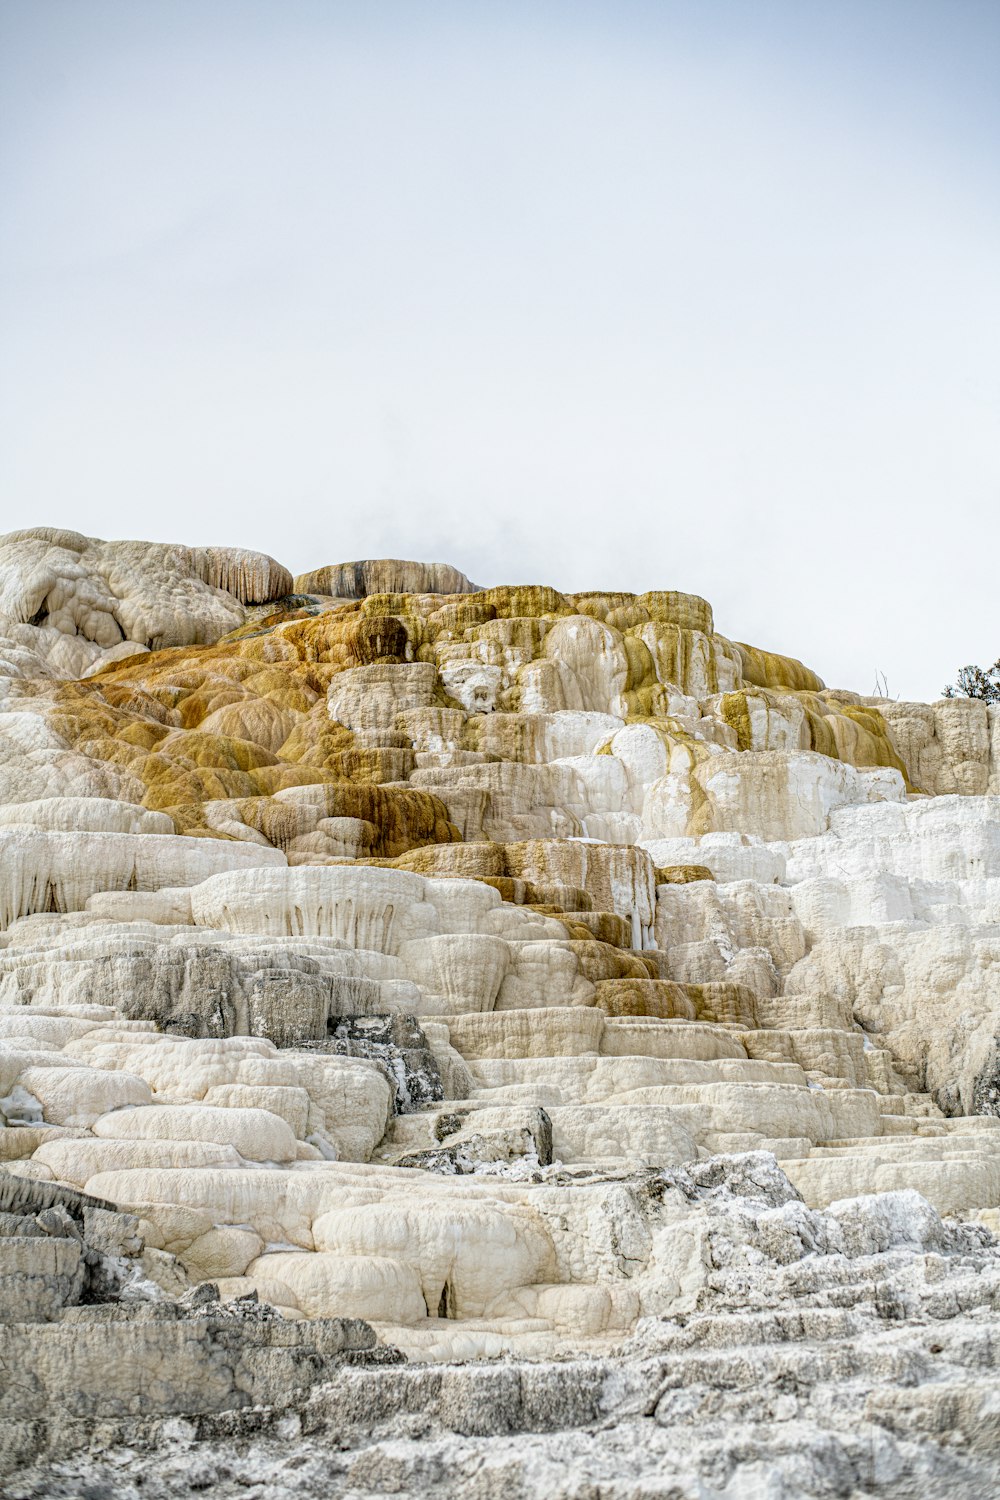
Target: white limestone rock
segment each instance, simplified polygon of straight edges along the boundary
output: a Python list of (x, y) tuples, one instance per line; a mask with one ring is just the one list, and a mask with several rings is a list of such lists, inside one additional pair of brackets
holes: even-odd
[[(429, 1362), (503, 1360), (451, 1371), (458, 1432), (505, 1430), (531, 1458), (526, 1481), (493, 1449), (501, 1484), (556, 1495), (578, 1459), (561, 1426), (567, 1401), (588, 1430), (575, 1438), (617, 1494), (661, 1482), (616, 1430), (687, 1433), (692, 1494), (860, 1492), (900, 1459), (891, 1437), (921, 1391), (914, 1431), (942, 1421), (922, 1339), (954, 1321), (954, 1352), (983, 1351), (961, 1320), (996, 1300), (995, 1252), (979, 1224), (1000, 1212), (995, 1130), (1000, 1129), (1000, 799), (993, 794), (1000, 720), (980, 705), (881, 705), (910, 774), (905, 782), (873, 704), (827, 690), (805, 666), (716, 636), (708, 604), (689, 595), (563, 597), (548, 589), (476, 592), (457, 574), (392, 563), (319, 571), (276, 630), (253, 612), (293, 586), (281, 567), (253, 553), (96, 542), (42, 529), (0, 542), (0, 1162), (0, 1191), (86, 1192), (135, 1213), (149, 1275), (210, 1301), (217, 1281), (234, 1328), (250, 1313), (281, 1328), (260, 1369), (308, 1322), (317, 1348), (336, 1318), (367, 1318), (411, 1359), (409, 1396), (382, 1369), (363, 1399), (336, 1394), (341, 1434), (391, 1413), (397, 1446), (440, 1398), (423, 1382)], [(407, 807), (387, 838), (390, 799), (417, 791), (437, 795), (464, 842), (437, 812), (410, 840)], [(177, 758), (185, 803), (151, 812), (160, 753)], [(101, 729), (81, 736), (53, 707), (81, 690)], [(385, 1486), (377, 1431), (373, 1476), (346, 1468), (329, 1479), (348, 1494)], [(101, 1386), (84, 1337), (71, 1354), (79, 1403)], [(528, 1420), (549, 1359), (563, 1384), (544, 1423)], [(121, 721), (101, 669), (131, 657)], [(149, 1389), (170, 1390), (180, 1346), (142, 1377)], [(67, 1299), (47, 1278), (39, 1304), (60, 1332)], [(428, 1473), (400, 1461), (391, 1482), (421, 1494)], [(163, 645), (184, 646), (184, 668), (160, 673)], [(462, 1448), (464, 1495), (483, 1468)], [(58, 1389), (56, 1360), (38, 1356), (48, 1390)], [(248, 620), (254, 633), (198, 654)], [(68, 1324), (114, 1320), (79, 1307)], [(983, 1412), (959, 1391), (948, 1411)], [(796, 1456), (771, 1485), (775, 1453)]]
[(244, 604), (261, 602), (292, 591), (291, 574), (265, 555), (229, 548), (190, 548), (157, 543), (100, 541), (72, 532), (40, 527), (0, 537), (0, 628), (31, 627), (43, 657), (50, 660), (62, 639), (78, 640), (95, 648), (86, 660), (81, 657), (57, 675), (78, 676), (104, 652), (126, 643), (154, 648), (213, 641), (244, 622)]

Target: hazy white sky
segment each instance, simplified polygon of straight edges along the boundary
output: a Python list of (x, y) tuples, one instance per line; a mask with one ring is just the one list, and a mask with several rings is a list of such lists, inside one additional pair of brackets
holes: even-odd
[(997, 586), (1000, 539), (1000, 9), (995, 0), (460, 0), (0, 0), (0, 530), (46, 522), (98, 535), (244, 544), (270, 551), (293, 569), (379, 554), (452, 561), (481, 583), (537, 581), (568, 589), (678, 587), (708, 596), (722, 632), (803, 657), (833, 685), (870, 691), (879, 668), (896, 696), (934, 697), (960, 664), (1000, 654)]

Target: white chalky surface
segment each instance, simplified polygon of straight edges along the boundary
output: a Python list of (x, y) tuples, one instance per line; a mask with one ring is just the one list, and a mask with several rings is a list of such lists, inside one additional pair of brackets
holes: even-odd
[[(28, 1427), (25, 1392), (0, 1387), (0, 1459), (13, 1495), (985, 1496), (1000, 1487), (1000, 714), (982, 704), (877, 705), (716, 633), (705, 601), (679, 596), (478, 592), (458, 573), (393, 562), (321, 570), (296, 581), (274, 560), (238, 549), (111, 543), (43, 529), (0, 538), (0, 1183), (75, 1190), (135, 1216), (126, 1259), (143, 1297), (166, 1302), (209, 1284), (276, 1309), (270, 1327), (363, 1319), (406, 1363), (343, 1369), (309, 1392), (203, 1416), (157, 1353), (155, 1394), (125, 1431), (123, 1414), (75, 1374), (91, 1450)], [(80, 1315), (80, 1254), (58, 1233), (43, 1289), (23, 1300), (39, 1231), (0, 1217), (0, 1317), (40, 1310), (36, 1408), (59, 1410), (65, 1356), (44, 1341)], [(137, 1333), (135, 1391), (153, 1389)]]

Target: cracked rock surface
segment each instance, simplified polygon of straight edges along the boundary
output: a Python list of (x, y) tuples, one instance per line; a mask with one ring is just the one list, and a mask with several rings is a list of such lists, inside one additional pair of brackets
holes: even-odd
[(321, 565), (300, 576), (245, 548), (109, 542), (43, 526), (0, 538), (0, 1485), (13, 1497), (217, 1494), (655, 1497), (984, 1496), (1000, 1492), (1000, 1400), (995, 1377), (1000, 1206), (1000, 709), (968, 700), (900, 705), (829, 687), (805, 664), (722, 635), (708, 601), (675, 591), (562, 593), (544, 586), (477, 587), (452, 566), (388, 560)]

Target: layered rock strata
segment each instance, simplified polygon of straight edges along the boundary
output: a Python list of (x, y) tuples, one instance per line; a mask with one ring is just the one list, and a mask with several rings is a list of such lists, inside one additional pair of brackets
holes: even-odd
[[(325, 1431), (323, 1380), (368, 1411), (374, 1439), (422, 1404), (429, 1437), (397, 1462), (416, 1490), (422, 1463), (509, 1465), (493, 1434), (544, 1426), (512, 1493), (554, 1493), (564, 1426), (585, 1425), (594, 1474), (642, 1436), (615, 1494), (637, 1495), (667, 1460), (663, 1431), (692, 1424), (677, 1482), (719, 1494), (764, 1463), (792, 1493), (822, 1494), (833, 1464), (867, 1484), (857, 1422), (893, 1485), (916, 1473), (979, 1485), (995, 1461), (958, 1374), (965, 1338), (981, 1392), (992, 1390), (1000, 1115), (1000, 714), (981, 704), (898, 705), (829, 689), (802, 663), (722, 637), (705, 600), (672, 592), (564, 595), (541, 586), (477, 589), (451, 567), (386, 561), (325, 566), (296, 579), (272, 559), (235, 549), (104, 542), (42, 528), (0, 539), (0, 1187), (118, 1216), (129, 1226), (116, 1284), (92, 1297), (75, 1251), (50, 1249), (29, 1293), (41, 1230), (0, 1227), (0, 1310), (14, 1339), (54, 1351), (32, 1399), (57, 1406), (106, 1338), (136, 1341), (136, 1367), (195, 1359), (190, 1304), (238, 1351), (216, 1407), (177, 1377), (179, 1395), (74, 1397), (79, 1423), (100, 1419), (103, 1444), (169, 1443), (159, 1422), (187, 1412), (215, 1445), (236, 1441), (235, 1413), (266, 1409), (254, 1462), (280, 1487), (280, 1422), (307, 1406)], [(71, 1423), (39, 1431), (16, 1382), (0, 1400), (9, 1472), (83, 1437)], [(501, 1357), (545, 1391), (546, 1412), (477, 1427), (462, 1403), (493, 1401), (488, 1362)], [(705, 1348), (737, 1350), (754, 1380), (796, 1382), (797, 1397), (754, 1414)], [(279, 1370), (278, 1346), (313, 1375), (288, 1390), (238, 1374), (239, 1360)], [(166, 1496), (190, 1459), (161, 1447), (149, 1475)], [(431, 1367), (460, 1361), (454, 1410), (443, 1411)], [(377, 1493), (372, 1475), (345, 1462), (340, 1493)], [(372, 1370), (336, 1373), (328, 1361), (368, 1350)], [(942, 1324), (938, 1367), (919, 1341), (928, 1320)], [(801, 1465), (818, 1432), (830, 1446), (828, 1467)]]

